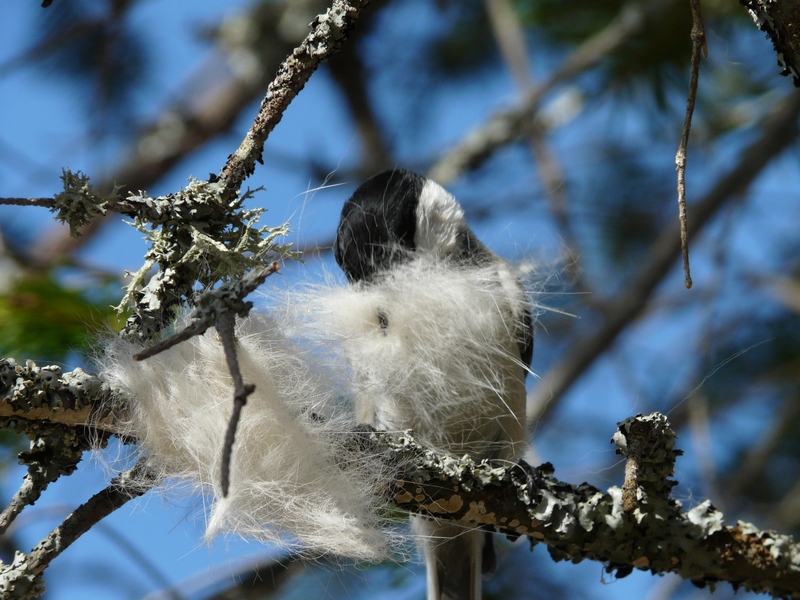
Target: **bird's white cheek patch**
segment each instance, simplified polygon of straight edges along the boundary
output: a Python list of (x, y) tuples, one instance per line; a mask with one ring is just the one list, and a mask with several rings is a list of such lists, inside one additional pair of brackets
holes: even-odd
[(417, 210), (417, 219), (415, 237), (415, 243), (417, 248), (427, 251), (431, 251), (440, 256), (447, 256), (457, 250), (457, 233), (466, 227), (463, 210), (453, 196), (434, 181), (427, 180), (422, 189)]

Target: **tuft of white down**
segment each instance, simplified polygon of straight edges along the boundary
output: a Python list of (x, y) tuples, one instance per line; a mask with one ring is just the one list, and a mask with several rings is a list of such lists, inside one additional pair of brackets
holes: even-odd
[(269, 297), (270, 315), (254, 315), (237, 324), (238, 355), (245, 381), (257, 386), (242, 412), (233, 449), (228, 499), (222, 499), (219, 487), (223, 441), (232, 407), (233, 387), (217, 333), (212, 330), (140, 363), (131, 359), (141, 348), (116, 338), (108, 343), (99, 367), (106, 380), (129, 396), (130, 404), (124, 433), (139, 440), (139, 449), (171, 492), (179, 479), (204, 493), (209, 502), (208, 535), (230, 533), (261, 541), (277, 542), (312, 556), (336, 556), (376, 561), (396, 552), (406, 553), (409, 539), (396, 533), (387, 518), (386, 501), (380, 498), (381, 483), (392, 477), (381, 456), (366, 455), (353, 444), (353, 426), (366, 422), (386, 430), (412, 429), (419, 440), (448, 453), (512, 460), (524, 450), (525, 371), (519, 360), (520, 316), (529, 303), (510, 266), (500, 261), (486, 267), (462, 266), (439, 259), (421, 257), (402, 264), (370, 284), (343, 286), (329, 283)]
[(521, 364), (519, 344), (523, 335), (521, 320), (529, 301), (512, 268), (501, 260), (486, 266), (461, 265), (424, 254), (393, 269), (372, 282), (334, 289), (299, 300), (311, 316), (312, 329), (324, 338), (336, 340), (352, 368), (351, 391), (356, 400), (357, 419), (387, 430), (412, 429), (419, 440), (442, 451), (460, 455), (467, 453), (477, 458), (515, 459), (525, 447), (525, 366)]
[(233, 403), (233, 387), (220, 342), (213, 330), (139, 363), (131, 358), (141, 348), (118, 339), (109, 342), (100, 368), (109, 384), (121, 388), (131, 399), (128, 421), (124, 432), (140, 440), (139, 446), (153, 471), (166, 479), (165, 488), (175, 487), (176, 479), (186, 481), (210, 496), (212, 506), (208, 518), (208, 535), (231, 533), (254, 539), (293, 545), (310, 556), (335, 555), (357, 559), (375, 560), (385, 557), (392, 544), (385, 523), (378, 515), (379, 502), (373, 485), (387, 475), (381, 459), (357, 454), (352, 442), (353, 414), (340, 400), (341, 389), (306, 359), (306, 351), (285, 338), (275, 320), (262, 315), (246, 319), (237, 326), (238, 356), (245, 381), (256, 386), (241, 414), (232, 455), (229, 497), (223, 500), (219, 488), (222, 446)]

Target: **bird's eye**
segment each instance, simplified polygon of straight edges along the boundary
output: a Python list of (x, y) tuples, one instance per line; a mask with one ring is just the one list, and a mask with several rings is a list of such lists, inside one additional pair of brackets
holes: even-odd
[(389, 325), (388, 316), (384, 310), (379, 309), (377, 313), (378, 320), (379, 326), (382, 331), (384, 335), (387, 335), (387, 330)]

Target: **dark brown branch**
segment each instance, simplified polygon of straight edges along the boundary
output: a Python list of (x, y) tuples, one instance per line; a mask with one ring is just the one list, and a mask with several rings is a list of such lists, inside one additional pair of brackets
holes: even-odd
[(230, 479), (230, 460), (240, 415), (249, 395), (254, 392), (255, 387), (244, 383), (236, 356), (236, 344), (234, 329), (236, 315), (246, 316), (252, 307), (252, 303), (243, 301), (245, 297), (263, 283), (268, 276), (278, 271), (281, 265), (275, 262), (259, 271), (250, 273), (240, 280), (224, 284), (217, 289), (206, 292), (197, 303), (197, 307), (190, 316), (190, 324), (178, 333), (134, 355), (134, 360), (143, 360), (154, 356), (196, 335), (201, 335), (212, 325), (216, 327), (223, 344), (227, 364), (235, 386), (233, 410), (228, 426), (222, 451), (221, 484), (223, 497), (227, 497)]
[(685, 285), (688, 290), (692, 287), (689, 259), (688, 232), (686, 206), (685, 174), (687, 155), (687, 150), (698, 85), (698, 80), (701, 56), (708, 56), (705, 41), (705, 32), (700, 10), (699, 0), (691, 0), (693, 23), (691, 33), (692, 47), (690, 80), (687, 98), (686, 111), (681, 137), (675, 160), (677, 169), (679, 216), (681, 248), (685, 278)]

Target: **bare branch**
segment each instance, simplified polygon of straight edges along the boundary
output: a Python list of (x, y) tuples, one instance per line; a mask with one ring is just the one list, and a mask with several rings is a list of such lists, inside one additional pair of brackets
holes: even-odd
[(230, 463), (236, 432), (242, 411), (247, 401), (248, 396), (255, 392), (255, 386), (251, 384), (245, 384), (239, 366), (236, 354), (236, 340), (234, 331), (235, 317), (232, 313), (222, 313), (215, 324), (221, 339), (227, 364), (234, 383), (234, 398), (233, 409), (226, 432), (222, 454), (221, 477), (221, 487), (223, 497), (227, 497), (230, 483)]
[(230, 459), (240, 416), (248, 396), (256, 389), (253, 385), (246, 385), (243, 380), (236, 356), (234, 328), (236, 314), (245, 317), (253, 305), (249, 302), (245, 302), (243, 298), (260, 286), (268, 276), (278, 271), (280, 266), (276, 261), (261, 270), (249, 273), (241, 279), (224, 284), (218, 288), (207, 292), (197, 301), (197, 307), (189, 318), (190, 324), (180, 332), (140, 352), (133, 357), (137, 360), (143, 360), (154, 356), (196, 335), (201, 335), (212, 325), (216, 327), (222, 341), (228, 366), (235, 386), (233, 412), (230, 419), (222, 451), (223, 455), (221, 475), (221, 485), (224, 498), (228, 495)]
[(691, 123), (696, 100), (701, 55), (708, 56), (705, 41), (705, 32), (700, 10), (699, 0), (691, 0), (693, 23), (691, 34), (692, 44), (691, 71), (685, 118), (680, 141), (675, 160), (677, 170), (679, 215), (681, 248), (685, 278), (685, 285), (688, 290), (693, 286), (690, 272), (686, 204), (685, 175), (688, 142), (691, 129)]
[(323, 15), (319, 15), (313, 23), (314, 29), (283, 63), (268, 90), (255, 120), (238, 150), (230, 155), (219, 176), (225, 183), (229, 195), (236, 194), (243, 181), (254, 172), (256, 162), (262, 162), (263, 145), (271, 132), (280, 121), (286, 109), (321, 63), (337, 51), (342, 42), (346, 39), (364, 7), (368, 5), (370, 0), (334, 0), (332, 7)]

